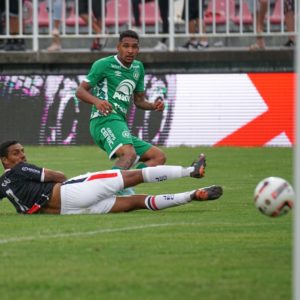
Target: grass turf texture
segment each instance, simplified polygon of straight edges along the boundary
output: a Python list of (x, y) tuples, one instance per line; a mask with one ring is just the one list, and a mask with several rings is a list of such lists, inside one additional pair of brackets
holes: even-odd
[[(168, 299), (217, 299), (228, 300), (291, 299), (292, 213), (275, 219), (264, 216), (254, 208), (253, 193), (256, 184), (266, 176), (279, 176), (292, 182), (292, 150), (287, 148), (190, 148), (182, 147), (164, 149), (168, 158), (167, 164), (189, 165), (200, 152), (206, 153), (207, 159), (206, 177), (200, 180), (189, 178), (154, 184), (142, 184), (135, 188), (136, 192), (155, 194), (179, 192), (213, 184), (224, 186), (224, 194), (221, 200), (213, 202), (195, 203), (158, 212), (140, 211), (119, 214), (66, 216), (54, 215), (39, 215), (29, 216), (17, 215), (6, 199), (0, 203), (0, 290), (1, 300), (10, 299), (131, 299)], [(111, 164), (103, 153), (94, 146), (66, 147), (28, 147), (26, 149), (29, 162), (65, 172), (68, 177), (92, 171), (110, 168)]]

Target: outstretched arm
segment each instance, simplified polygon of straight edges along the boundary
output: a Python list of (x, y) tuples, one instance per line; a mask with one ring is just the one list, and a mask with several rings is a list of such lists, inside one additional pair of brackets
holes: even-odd
[(161, 98), (159, 98), (153, 103), (150, 102), (145, 99), (145, 93), (143, 92), (136, 92), (134, 95), (134, 102), (137, 107), (144, 110), (148, 110), (163, 111), (164, 109), (164, 103)]
[(44, 169), (44, 182), (52, 182), (61, 183), (67, 180), (67, 178), (63, 173), (59, 171), (55, 171), (48, 169)]

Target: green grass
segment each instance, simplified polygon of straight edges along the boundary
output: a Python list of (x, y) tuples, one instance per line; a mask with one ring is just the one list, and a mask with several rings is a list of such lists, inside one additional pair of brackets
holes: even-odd
[[(6, 199), (0, 203), (0, 290), (1, 300), (12, 299), (117, 299), (144, 300), (153, 299), (170, 300), (179, 299), (262, 300), (291, 299), (292, 214), (273, 219), (262, 215), (255, 209), (252, 197), (255, 186), (263, 178), (269, 176), (281, 176), (292, 182), (292, 149), (286, 148), (165, 148), (169, 164), (188, 165), (202, 151), (206, 153), (208, 165), (205, 178), (200, 180), (188, 178), (155, 184), (143, 184), (135, 188), (137, 193), (147, 193), (154, 194), (179, 192), (217, 183), (224, 187), (224, 194), (221, 200), (208, 203), (194, 203), (158, 212), (140, 211), (118, 214), (65, 216), (39, 215), (29, 216), (17, 215)], [(90, 171), (110, 168), (111, 164), (106, 157), (96, 146), (76, 147), (37, 147), (27, 146), (27, 155), (30, 162), (50, 168), (64, 171), (69, 177)]]

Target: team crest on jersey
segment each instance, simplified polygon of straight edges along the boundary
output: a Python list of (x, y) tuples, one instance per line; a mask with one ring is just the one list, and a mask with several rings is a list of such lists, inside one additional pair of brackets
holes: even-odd
[(136, 86), (134, 81), (127, 79), (122, 81), (121, 81), (119, 85), (117, 87), (113, 96), (114, 99), (118, 99), (122, 101), (129, 102), (134, 89), (135, 89), (135, 85)]
[(130, 132), (128, 131), (124, 131), (123, 130), (122, 135), (124, 138), (129, 138), (130, 136)]

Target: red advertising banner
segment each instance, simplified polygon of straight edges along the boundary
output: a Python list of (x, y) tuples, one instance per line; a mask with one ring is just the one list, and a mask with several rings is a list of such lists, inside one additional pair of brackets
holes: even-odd
[(248, 74), (250, 79), (265, 102), (268, 108), (267, 111), (261, 114), (215, 144), (219, 146), (223, 145), (240, 146), (263, 146), (276, 137), (283, 133), (286, 135), (291, 144), (294, 144), (294, 129), (295, 89), (295, 74), (289, 74), (275, 73), (267, 74), (263, 73), (255, 74)]

